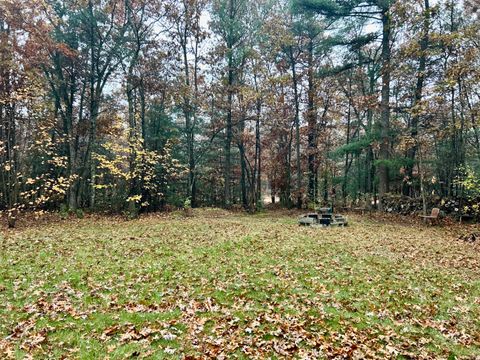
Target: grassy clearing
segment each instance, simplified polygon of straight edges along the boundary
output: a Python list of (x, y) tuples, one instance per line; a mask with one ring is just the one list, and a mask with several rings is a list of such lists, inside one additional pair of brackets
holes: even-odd
[(153, 216), (130, 222), (112, 219), (86, 219), (39, 226), (4, 234), (0, 242), (0, 355), (15, 358), (31, 355), (36, 358), (81, 358), (85, 359), (138, 357), (155, 358), (333, 358), (337, 357), (416, 358), (474, 358), (480, 356), (480, 246), (453, 240), (459, 235), (445, 228), (416, 227), (354, 218), (349, 228), (314, 229), (297, 226), (295, 216), (268, 214), (250, 216), (205, 210), (188, 219), (177, 216)]

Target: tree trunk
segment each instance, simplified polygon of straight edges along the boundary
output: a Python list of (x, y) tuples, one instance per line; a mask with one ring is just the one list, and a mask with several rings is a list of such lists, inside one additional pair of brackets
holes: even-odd
[(224, 204), (227, 209), (231, 206), (231, 199), (232, 195), (231, 188), (231, 145), (233, 136), (232, 129), (232, 116), (233, 94), (233, 70), (231, 69), (232, 63), (231, 54), (229, 57), (228, 85), (227, 113), (226, 122), (225, 154), (225, 158), (224, 179), (225, 182), (224, 187)]
[(260, 128), (261, 106), (261, 102), (259, 98), (257, 101), (257, 110), (255, 130), (255, 155), (257, 163), (255, 169), (256, 167), (256, 191), (255, 202), (257, 205), (262, 202), (261, 179), (261, 173), (262, 168), (261, 161), (261, 141)]
[(95, 205), (96, 185), (95, 183), (96, 179), (96, 167), (93, 158), (93, 152), (96, 146), (96, 131), (98, 111), (98, 105), (96, 97), (96, 90), (95, 83), (100, 80), (96, 78), (96, 69), (98, 60), (95, 51), (96, 44), (95, 35), (95, 29), (93, 19), (94, 19), (93, 4), (91, 0), (88, 3), (89, 8), (90, 24), (90, 67), (89, 80), (90, 90), (89, 95), (90, 99), (89, 110), (90, 122), (88, 146), (86, 159), (90, 177), (90, 191), (89, 204), (92, 209)]
[(248, 210), (248, 204), (247, 183), (246, 179), (247, 173), (247, 168), (245, 148), (244, 140), (245, 122), (245, 116), (246, 110), (243, 106), (243, 97), (240, 93), (238, 97), (240, 103), (241, 117), (238, 123), (238, 146), (240, 157), (241, 175), (240, 179), (241, 197), (242, 207), (246, 210)]
[[(141, 193), (141, 191), (138, 187), (138, 178), (136, 175), (136, 163), (138, 140), (136, 116), (137, 115), (135, 103), (135, 97), (136, 87), (134, 83), (134, 69), (137, 62), (139, 49), (137, 49), (131, 60), (127, 74), (126, 85), (126, 91), (128, 107), (129, 144), (130, 150), (129, 162), (130, 182), (129, 196), (133, 196)], [(135, 202), (130, 202), (129, 207), (129, 211), (130, 215), (137, 213), (136, 205)]]
[[(374, 189), (374, 180), (376, 169), (375, 169), (373, 148), (370, 143), (367, 149), (365, 169), (366, 169), (365, 184), (365, 192), (371, 194), (373, 193)], [(374, 67), (369, 67), (368, 72), (369, 80), (368, 95), (373, 96), (375, 89), (376, 80), (375, 79), (375, 71)], [(367, 110), (367, 135), (370, 136), (372, 135), (373, 125), (373, 110), (370, 105)]]
[(294, 96), (295, 117), (294, 118), (295, 129), (296, 149), (296, 191), (297, 199), (296, 204), (297, 208), (301, 208), (302, 204), (301, 187), (301, 167), (300, 144), (300, 130), (299, 107), (298, 80), (296, 70), (296, 60), (294, 56), (292, 45), (289, 49), (290, 53), (290, 57), (292, 76)]
[(250, 204), (252, 212), (260, 204), (261, 200), (261, 147), (260, 128), (260, 124), (262, 104), (258, 86), (257, 81), (257, 76), (258, 75), (254, 74), (254, 79), (255, 89), (257, 97), (256, 102), (256, 110), (255, 133), (255, 153), (253, 173), (252, 180), (252, 184)]
[(310, 202), (315, 202), (316, 198), (317, 181), (316, 172), (317, 134), (317, 116), (315, 102), (315, 94), (316, 90), (314, 73), (313, 50), (313, 41), (311, 38), (308, 45), (308, 106), (307, 110), (308, 124), (308, 197)]
[[(421, 114), (418, 108), (421, 104), (423, 94), (423, 90), (426, 73), (425, 74), (426, 68), (427, 52), (429, 40), (430, 12), (429, 0), (424, 0), (424, 17), (422, 33), (423, 32), (420, 42), (420, 52), (419, 63), (413, 106), (415, 110), (413, 117), (412, 115), (410, 134), (414, 141), (414, 145), (407, 152), (407, 158), (411, 161), (407, 164), (406, 173), (409, 183), (412, 183), (413, 179), (413, 168), (418, 145), (416, 138), (418, 134), (418, 126)], [(413, 195), (412, 190), (412, 185), (404, 186), (404, 195), (411, 196)]]
[(389, 174), (388, 165), (390, 145), (389, 133), (390, 127), (390, 80), (391, 76), (390, 61), (391, 53), (390, 49), (391, 33), (391, 22), (389, 9), (383, 9), (382, 18), (382, 50), (381, 54), (382, 64), (382, 85), (380, 110), (381, 110), (379, 127), (380, 133), (380, 143), (378, 171), (379, 185), (378, 194), (379, 192), (379, 210), (383, 212), (383, 200), (384, 196), (389, 190)]
[[(231, 145), (233, 136), (232, 125), (232, 112), (234, 87), (233, 50), (233, 39), (229, 38), (227, 42), (228, 66), (227, 101), (226, 131), (225, 144), (224, 188), (224, 206), (228, 209), (231, 205), (232, 200), (231, 179)], [(233, 22), (235, 13), (234, 4), (234, 0), (229, 0), (229, 19)]]
[[(351, 102), (352, 95), (351, 90), (352, 92), (352, 84), (351, 73), (349, 76), (348, 103), (347, 114), (346, 144), (348, 145), (350, 143), (351, 121), (351, 116), (352, 100)], [(342, 184), (342, 195), (344, 207), (346, 205), (346, 201), (348, 180), (349, 171), (350, 167), (349, 163), (350, 157), (350, 153), (347, 151), (345, 155), (344, 176)]]
[(191, 201), (192, 207), (196, 207), (195, 180), (195, 169), (194, 146), (194, 127), (192, 123), (193, 114), (190, 93), (191, 88), (190, 75), (187, 47), (188, 45), (188, 20), (189, 13), (188, 5), (185, 5), (185, 22), (183, 30), (179, 35), (181, 38), (181, 45), (183, 57), (184, 73), (185, 81), (184, 79), (185, 93), (183, 97), (183, 109), (185, 120), (185, 134), (187, 143), (188, 165), (188, 173), (187, 196)]

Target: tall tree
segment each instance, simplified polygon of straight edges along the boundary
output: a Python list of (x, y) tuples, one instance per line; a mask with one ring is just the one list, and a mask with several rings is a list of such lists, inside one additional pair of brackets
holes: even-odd
[[(413, 139), (413, 146), (410, 147), (407, 153), (408, 160), (406, 172), (409, 182), (407, 183), (412, 184), (414, 162), (418, 146), (417, 138), (420, 119), (423, 114), (422, 107), (423, 91), (426, 78), (427, 64), (427, 53), (429, 45), (429, 36), (431, 12), (429, 0), (424, 0), (422, 12), (423, 12), (423, 18), (419, 42), (418, 67), (413, 103), (413, 114), (410, 126), (410, 133)], [(405, 195), (413, 196), (411, 186), (406, 186), (404, 191)]]
[(206, 31), (202, 28), (201, 19), (205, 7), (207, 2), (200, 0), (185, 0), (178, 2), (173, 2), (167, 9), (170, 17), (174, 25), (172, 36), (177, 39), (182, 57), (183, 74), (180, 79), (183, 79), (182, 94), (182, 108), (185, 121), (185, 133), (187, 152), (189, 175), (188, 174), (187, 197), (191, 200), (191, 204), (194, 208), (197, 204), (196, 152), (195, 135), (197, 132), (198, 121), (199, 95), (200, 67), (201, 54), (200, 49), (206, 36)]
[(377, 124), (379, 143), (377, 169), (379, 197), (378, 205), (380, 210), (383, 210), (383, 201), (384, 195), (389, 191), (389, 170), (388, 172), (390, 153), (390, 98), (391, 64), (392, 20), (391, 8), (392, 1), (371, 0), (366, 2), (358, 0), (354, 1), (332, 0), (328, 1), (306, 0), (302, 0), (301, 4), (308, 9), (316, 11), (330, 18), (337, 19), (343, 19), (351, 17), (356, 17), (379, 21), (381, 25), (381, 83), (380, 116)]
[(238, 77), (239, 66), (243, 63), (244, 55), (242, 46), (247, 35), (247, 28), (246, 24), (247, 18), (248, 4), (246, 0), (218, 0), (214, 2), (214, 20), (213, 25), (214, 29), (220, 36), (222, 40), (223, 55), (226, 61), (226, 85), (227, 99), (225, 107), (225, 136), (224, 159), (224, 204), (227, 208), (231, 206), (232, 202), (232, 186), (231, 182), (232, 162), (231, 148), (233, 136), (233, 114), (234, 98)]

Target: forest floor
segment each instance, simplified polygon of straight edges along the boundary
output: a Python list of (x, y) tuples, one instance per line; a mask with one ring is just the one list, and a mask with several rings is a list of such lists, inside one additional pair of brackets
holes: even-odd
[(469, 243), (457, 239), (461, 233), (471, 231), (474, 227), (433, 227), (391, 219), (350, 216), (351, 226), (344, 228), (311, 228), (298, 226), (296, 214), (283, 212), (246, 215), (215, 210), (199, 210), (190, 219), (178, 214), (148, 216), (132, 221), (115, 218), (90, 218), (50, 222), (0, 234), (0, 358), (123, 358), (302, 358), (480, 358), (480, 241)]

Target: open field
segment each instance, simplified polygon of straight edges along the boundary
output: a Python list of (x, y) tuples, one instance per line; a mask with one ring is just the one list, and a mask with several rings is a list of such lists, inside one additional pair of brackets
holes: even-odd
[(100, 358), (267, 358), (480, 358), (480, 244), (458, 241), (458, 229), (381, 223), (377, 220), (353, 217), (348, 228), (316, 229), (296, 226), (296, 216), (273, 213), (251, 216), (204, 209), (191, 218), (184, 218), (180, 215), (151, 216), (133, 221), (102, 218), (61, 221), (3, 233), (0, 243), (0, 357), (69, 358), (95, 359)]

